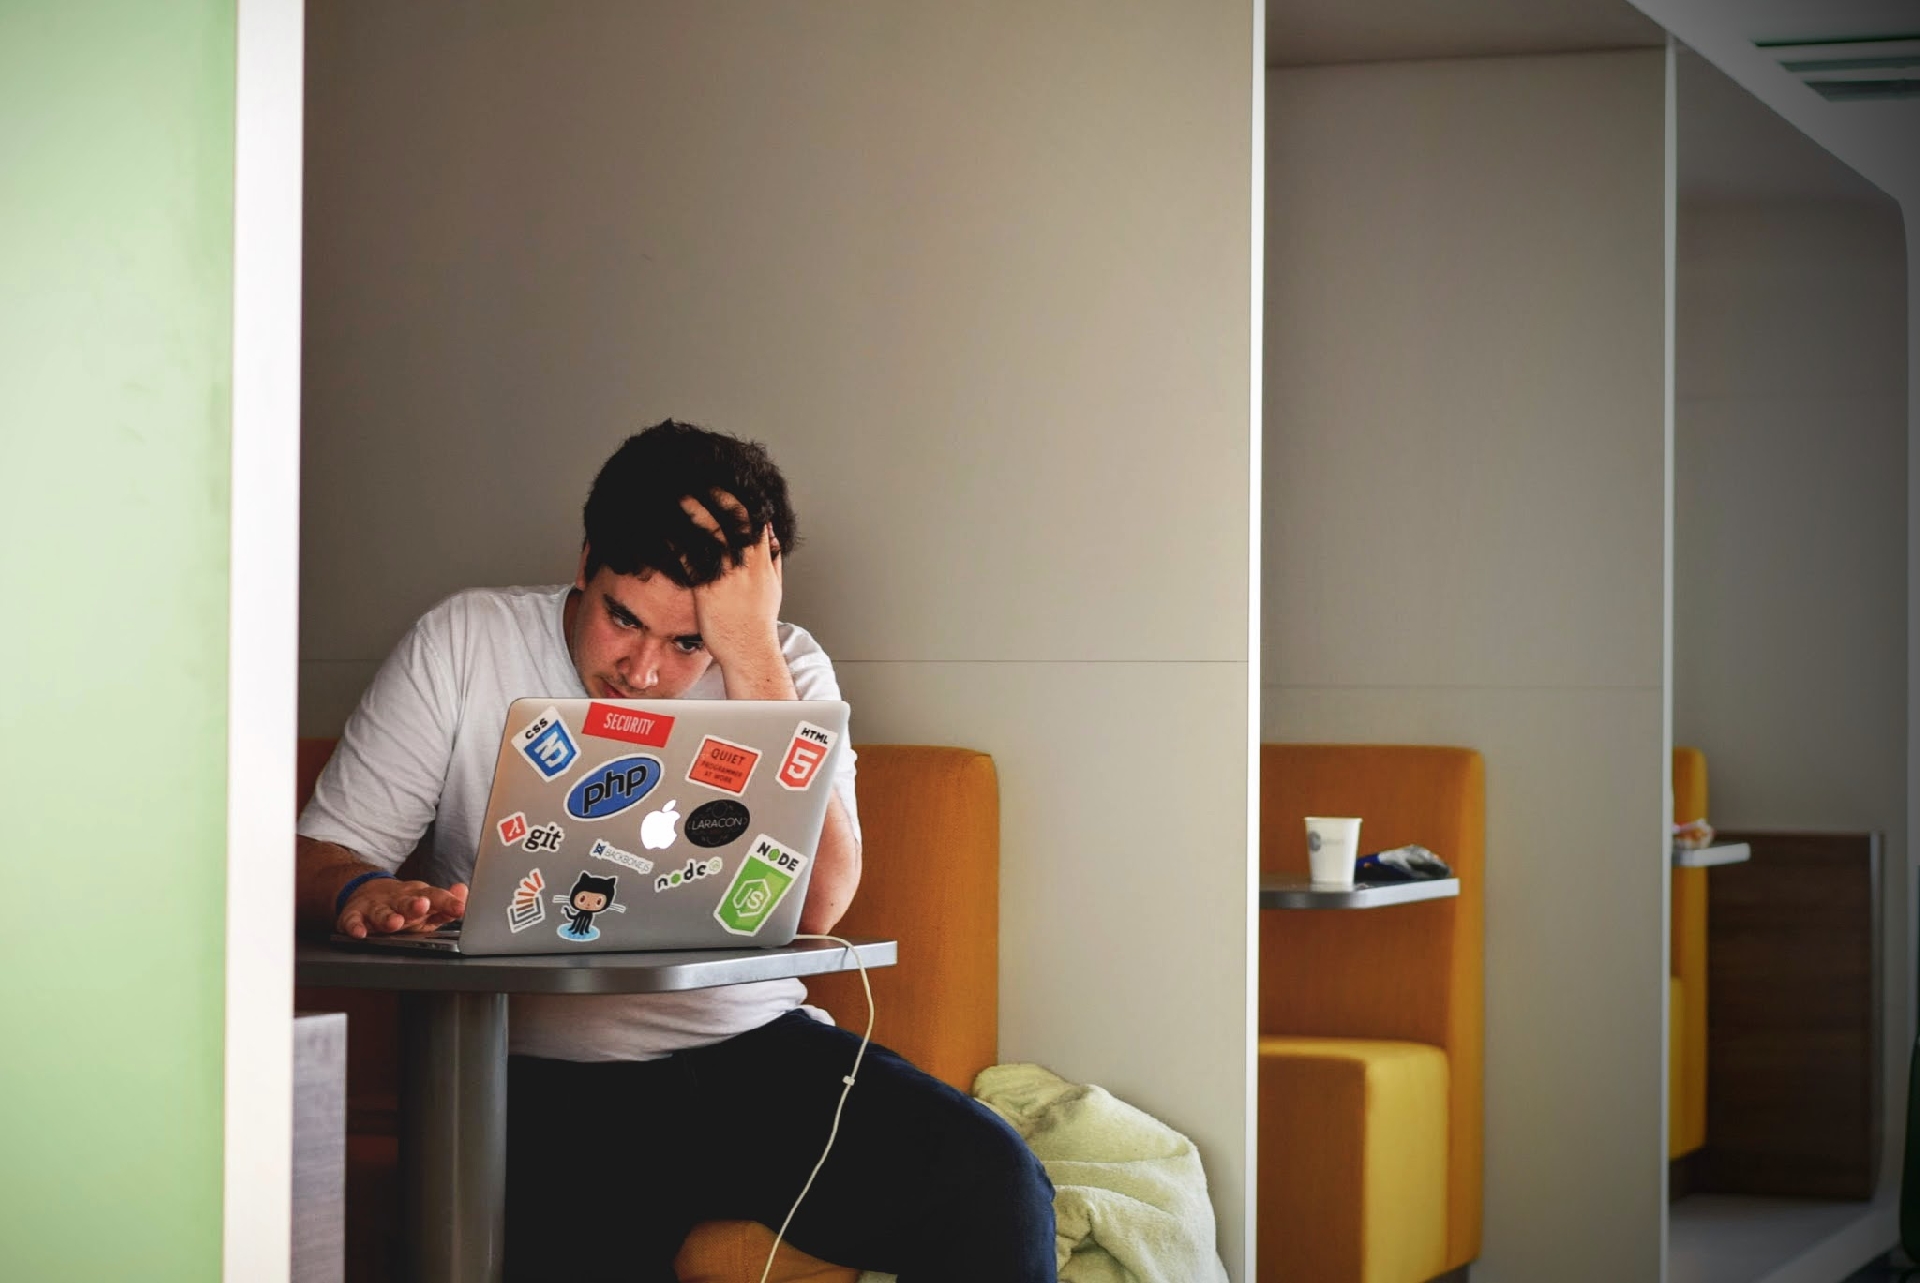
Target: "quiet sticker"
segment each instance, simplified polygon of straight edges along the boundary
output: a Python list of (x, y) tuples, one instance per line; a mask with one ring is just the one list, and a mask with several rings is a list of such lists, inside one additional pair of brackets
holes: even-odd
[(578, 756), (578, 749), (555, 707), (549, 707), (533, 721), (516, 733), (514, 743), (519, 753), (544, 779), (553, 780), (564, 774)]
[(776, 777), (781, 786), (791, 791), (805, 791), (811, 784), (819, 768), (825, 761), (837, 737), (835, 733), (802, 720), (798, 725)]
[(689, 781), (735, 795), (744, 792), (761, 755), (758, 750), (709, 735), (703, 741), (689, 769), (687, 777)]
[(731, 934), (754, 936), (778, 907), (811, 858), (763, 834), (755, 838), (749, 852), (714, 912), (715, 919)]
[(654, 713), (641, 712), (601, 702), (590, 702), (582, 727), (584, 734), (650, 747), (664, 747), (667, 743), (675, 721), (675, 717)]
[(544, 921), (546, 910), (541, 894), (545, 884), (541, 871), (537, 867), (520, 880), (508, 907), (508, 921), (511, 932), (516, 933)]

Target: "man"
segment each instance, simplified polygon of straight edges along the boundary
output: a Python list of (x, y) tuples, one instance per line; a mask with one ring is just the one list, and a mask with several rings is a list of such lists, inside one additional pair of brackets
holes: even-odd
[[(778, 621), (784, 560), (797, 542), (784, 480), (760, 446), (669, 420), (631, 438), (601, 468), (586, 505), (584, 542), (573, 586), (464, 591), (433, 608), (404, 636), (363, 697), (297, 826), (297, 895), (302, 922), (355, 935), (432, 930), (461, 916), (507, 706), (517, 697), (833, 699), (840, 695), (830, 661), (805, 630)], [(507, 1278), (514, 1280), (601, 1278), (671, 1283), (675, 1251), (696, 1222), (747, 1218), (778, 1228), (818, 1158), (858, 1040), (803, 1005), (805, 987), (791, 979), (674, 994), (513, 997), (510, 1016)], [(1023, 1142), (988, 1110), (880, 1048), (869, 1050), (831, 1155), (786, 1234), (795, 1246), (832, 1262), (898, 1273), (903, 1283), (1024, 1283), (1055, 1278), (1051, 1186)], [(829, 932), (853, 899), (862, 862), (852, 752), (843, 753), (799, 924), (803, 933)], [(421, 844), (420, 880), (391, 876)]]

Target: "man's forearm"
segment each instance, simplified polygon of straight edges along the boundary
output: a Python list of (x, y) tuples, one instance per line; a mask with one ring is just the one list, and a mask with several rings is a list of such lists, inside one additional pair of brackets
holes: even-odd
[(799, 932), (807, 934), (822, 934), (832, 930), (851, 904), (861, 878), (862, 854), (846, 812), (838, 796), (830, 798), (823, 830), (815, 852), (814, 865), (799, 923)]
[(296, 925), (303, 930), (331, 931), (336, 919), (335, 902), (342, 888), (355, 876), (380, 868), (347, 848), (296, 835)]

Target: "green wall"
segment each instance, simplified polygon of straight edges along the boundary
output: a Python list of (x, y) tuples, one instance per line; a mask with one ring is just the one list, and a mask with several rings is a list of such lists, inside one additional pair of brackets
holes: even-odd
[(0, 0), (0, 651), (0, 864), (6, 883), (0, 970), (0, 1280), (218, 1280), (221, 1248), (225, 739), (235, 20), (233, 0)]

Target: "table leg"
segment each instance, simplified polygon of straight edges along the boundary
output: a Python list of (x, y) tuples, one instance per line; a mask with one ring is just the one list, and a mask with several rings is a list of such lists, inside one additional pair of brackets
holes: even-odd
[(401, 1167), (406, 1254), (416, 1283), (498, 1283), (502, 1279), (506, 1181), (507, 1055), (507, 996), (500, 993), (418, 992), (401, 995), (403, 1053)]

